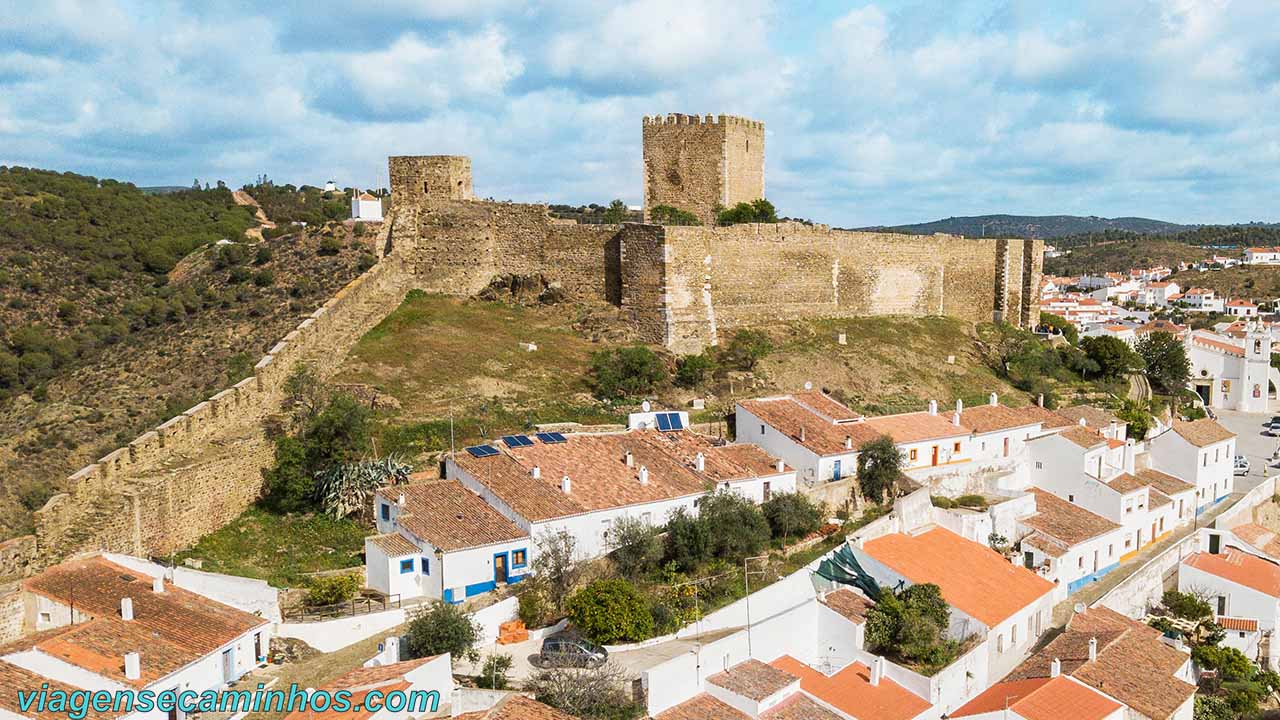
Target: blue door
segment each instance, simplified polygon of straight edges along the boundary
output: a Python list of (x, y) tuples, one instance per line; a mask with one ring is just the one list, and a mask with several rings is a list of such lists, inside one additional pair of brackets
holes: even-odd
[(835, 460), (833, 464), (833, 473), (832, 480), (836, 481), (840, 480), (841, 476), (841, 460)]

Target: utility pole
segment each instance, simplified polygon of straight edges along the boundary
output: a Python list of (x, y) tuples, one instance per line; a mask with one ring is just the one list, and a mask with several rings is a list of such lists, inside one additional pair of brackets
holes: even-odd
[[(744, 598), (746, 613), (746, 620), (748, 647), (748, 657), (753, 657), (752, 653), (750, 599), (749, 578), (752, 573), (748, 568), (750, 561), (765, 560), (769, 559), (767, 555), (751, 557), (743, 559), (744, 585), (746, 593)], [(765, 571), (763, 569), (754, 571), (756, 574), (763, 575)]]

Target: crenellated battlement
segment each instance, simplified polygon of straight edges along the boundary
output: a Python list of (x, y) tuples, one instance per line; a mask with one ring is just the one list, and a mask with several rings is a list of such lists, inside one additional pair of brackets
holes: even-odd
[(706, 114), (705, 116), (676, 113), (671, 113), (664, 115), (643, 116), (641, 125), (651, 125), (655, 126), (668, 125), (735, 125), (763, 131), (764, 127), (764, 122), (739, 116)]

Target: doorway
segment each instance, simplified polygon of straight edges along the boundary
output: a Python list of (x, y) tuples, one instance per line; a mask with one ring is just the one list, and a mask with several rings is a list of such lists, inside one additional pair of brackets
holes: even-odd
[(504, 553), (495, 554), (493, 563), (494, 571), (494, 580), (495, 584), (504, 584), (508, 581), (507, 560), (507, 555)]
[(936, 445), (932, 447), (932, 458), (931, 462), (932, 466), (937, 466), (939, 463), (939, 447)]

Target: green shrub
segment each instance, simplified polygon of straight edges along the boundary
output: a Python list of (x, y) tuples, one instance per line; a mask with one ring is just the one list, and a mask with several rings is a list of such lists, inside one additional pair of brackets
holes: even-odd
[(879, 504), (892, 497), (898, 479), (901, 474), (902, 456), (891, 439), (885, 436), (869, 441), (860, 446), (857, 461), (857, 474), (860, 490), (864, 498), (873, 503)]
[(664, 552), (664, 560), (683, 572), (693, 570), (712, 556), (712, 542), (705, 523), (682, 507), (678, 507), (670, 514), (666, 527), (666, 538)]
[(969, 508), (986, 508), (987, 502), (984, 496), (975, 494), (968, 494), (959, 496), (954, 500), (957, 506)]
[(79, 308), (75, 303), (68, 301), (63, 301), (57, 305), (57, 315), (60, 320), (69, 323), (73, 322), (77, 319), (79, 312)]
[(751, 202), (741, 202), (728, 209), (722, 209), (717, 212), (716, 223), (723, 226), (745, 223), (777, 223), (778, 219), (775, 207), (767, 199), (761, 198)]
[(661, 225), (692, 226), (697, 226), (702, 224), (696, 215), (690, 212), (667, 205), (659, 205), (650, 209), (650, 222)]
[(1174, 590), (1167, 590), (1162, 596), (1162, 605), (1176, 617), (1189, 620), (1197, 620), (1212, 616), (1212, 607), (1208, 602), (1200, 599), (1193, 594), (1181, 592)]
[(767, 546), (770, 536), (770, 527), (760, 508), (747, 498), (731, 491), (723, 490), (703, 497), (699, 505), (698, 521), (703, 524), (710, 539), (710, 548), (714, 557), (733, 563), (740, 563), (744, 558), (757, 555)]
[(947, 509), (957, 507), (954, 501), (944, 496), (935, 496), (930, 497), (932, 506)]
[(235, 284), (242, 283), (250, 279), (251, 273), (247, 268), (239, 266), (231, 267), (228, 277), (228, 281)]
[(357, 269), (360, 273), (366, 271), (373, 267), (377, 264), (377, 258), (373, 255), (367, 252), (363, 252), (358, 258), (357, 263)]
[(257, 249), (255, 255), (254, 264), (261, 265), (268, 263), (273, 259), (273, 253), (270, 247), (266, 245), (261, 245)]
[(699, 354), (682, 356), (677, 362), (677, 369), (674, 380), (677, 386), (691, 389), (700, 387), (710, 375), (714, 372), (716, 365), (714, 358), (710, 352), (705, 352)]
[(269, 269), (262, 269), (253, 274), (253, 281), (256, 286), (261, 287), (267, 287), (273, 285), (275, 280), (274, 273)]
[(531, 581), (527, 580), (520, 583), (525, 586), (518, 598), (518, 616), (528, 629), (533, 629), (543, 627), (549, 624), (548, 619), (551, 609), (541, 588)]
[(325, 237), (320, 242), (318, 247), (317, 254), (330, 256), (338, 254), (342, 248), (341, 242), (335, 238), (331, 237)]
[(495, 653), (487, 656), (476, 681), (476, 686), (483, 689), (504, 690), (508, 688), (509, 684), (508, 674), (513, 667), (513, 659), (511, 655), (502, 653)]
[(358, 238), (364, 236), (367, 228), (365, 223), (357, 221), (353, 225), (353, 235)]
[(803, 537), (818, 530), (822, 524), (823, 518), (822, 509), (807, 496), (799, 492), (777, 493), (763, 504), (761, 509), (769, 524), (770, 530), (774, 538), (788, 539), (794, 537)]
[(655, 569), (662, 558), (663, 548), (659, 535), (659, 530), (632, 516), (623, 516), (615, 522), (609, 532), (612, 549), (611, 556), (623, 577), (636, 577)]
[(772, 344), (767, 334), (763, 331), (743, 329), (737, 331), (729, 343), (720, 349), (718, 361), (728, 367), (740, 370), (749, 371), (755, 369), (759, 361), (769, 354), (773, 348)]
[(434, 656), (449, 653), (456, 659), (466, 659), (473, 662), (479, 658), (475, 647), (480, 638), (481, 628), (460, 607), (442, 602), (435, 602), (426, 609), (418, 612), (410, 622), (404, 637), (404, 647), (410, 659)]
[(315, 578), (311, 581), (305, 601), (310, 606), (321, 606), (332, 605), (344, 602), (354, 597), (361, 587), (362, 579), (358, 573), (345, 573), (338, 575), (332, 575)]
[(644, 396), (653, 392), (667, 381), (668, 375), (666, 367), (655, 353), (647, 347), (637, 345), (628, 347), (598, 351), (592, 355), (590, 372), (596, 396), (606, 400), (619, 400)]
[(588, 639), (601, 644), (611, 644), (621, 641), (641, 641), (653, 636), (653, 619), (643, 596), (628, 580), (616, 579), (596, 580), (572, 595), (568, 602), (569, 618), (577, 629)]

